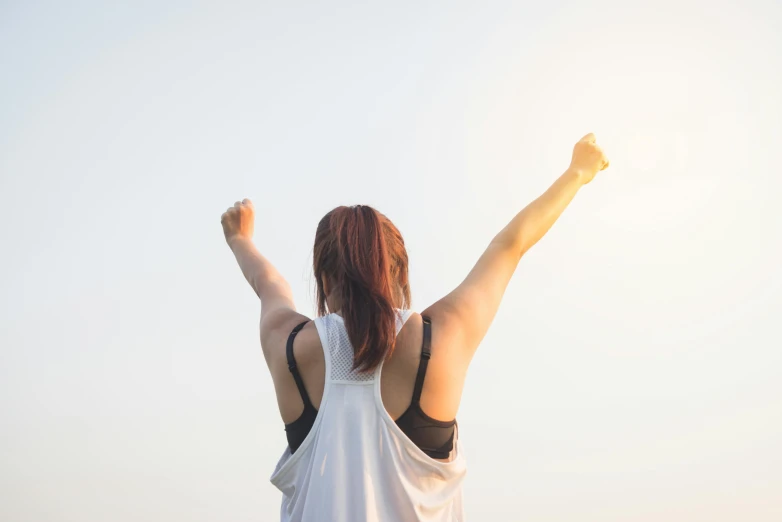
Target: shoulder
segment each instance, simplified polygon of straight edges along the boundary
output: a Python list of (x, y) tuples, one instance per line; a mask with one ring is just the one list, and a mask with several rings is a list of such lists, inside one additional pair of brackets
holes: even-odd
[(287, 365), (285, 352), (288, 338), (295, 327), (302, 323), (306, 323), (298, 335), (301, 338), (308, 338), (317, 334), (314, 322), (308, 317), (293, 310), (287, 309), (279, 309), (263, 317), (260, 326), (260, 338), (262, 350), (268, 366), (273, 369), (283, 363)]
[(469, 365), (470, 359), (464, 347), (466, 343), (466, 335), (464, 326), (465, 320), (456, 307), (452, 306), (450, 302), (444, 299), (421, 312), (421, 316), (429, 318), (431, 325), (431, 342), (432, 358), (444, 358), (455, 368), (465, 367)]
[(458, 339), (450, 325), (454, 318), (442, 313), (430, 314), (427, 310), (420, 313), (412, 312), (398, 335), (395, 350), (399, 357), (405, 359), (408, 365), (412, 364), (416, 369), (419, 365), (424, 338), (424, 323), (422, 319), (426, 318), (430, 320), (431, 338), (430, 348), (432, 360), (441, 361), (449, 366), (462, 364), (460, 358), (454, 356), (453, 346)]

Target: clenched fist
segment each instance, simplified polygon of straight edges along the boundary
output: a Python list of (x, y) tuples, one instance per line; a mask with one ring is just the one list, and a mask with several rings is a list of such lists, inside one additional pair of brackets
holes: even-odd
[(596, 173), (609, 167), (609, 162), (602, 150), (596, 143), (596, 139), (593, 133), (589, 133), (576, 143), (573, 152), (570, 169), (578, 173), (585, 185), (595, 178)]
[(243, 199), (241, 202), (237, 201), (233, 207), (229, 207), (226, 212), (222, 214), (221, 221), (226, 241), (229, 245), (234, 241), (238, 239), (251, 239), (254, 231), (254, 207), (252, 203), (249, 199)]

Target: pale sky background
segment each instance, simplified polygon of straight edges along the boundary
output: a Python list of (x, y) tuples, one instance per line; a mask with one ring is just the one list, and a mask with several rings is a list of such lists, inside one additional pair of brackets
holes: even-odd
[(0, 520), (12, 522), (239, 521), (276, 520), (281, 496), (268, 481), (286, 442), (258, 339), (259, 305), (223, 240), (219, 215), (237, 199), (252, 198), (257, 209), (256, 244), (289, 279), (301, 312), (315, 314), (311, 253), (317, 221), (337, 204), (370, 204), (396, 222), (408, 244), (414, 310), (420, 311), (459, 284), (493, 236), (567, 167), (574, 142), (592, 130), (612, 164), (582, 191), (548, 235), (522, 259), (501, 307), (472, 364), (458, 417), (468, 462), (464, 499), (469, 520), (592, 521), (782, 521), (782, 280), (782, 223), (777, 202), (782, 192), (782, 5), (778, 2), (676, 2), (276, 2), (219, 3), (145, 2), (125, 7), (104, 2), (1, 2), (0, 14)]

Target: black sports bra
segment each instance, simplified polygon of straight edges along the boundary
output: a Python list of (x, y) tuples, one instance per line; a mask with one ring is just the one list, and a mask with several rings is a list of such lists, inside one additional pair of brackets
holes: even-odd
[[(430, 355), (431, 335), (431, 320), (427, 317), (423, 317), (424, 334), (420, 361), (411, 404), (407, 409), (395, 422), (414, 444), (430, 457), (437, 459), (444, 459), (448, 457), (453, 448), (454, 435), (457, 424), (456, 419), (449, 421), (442, 421), (434, 419), (425, 414), (420, 405), (421, 393)], [(289, 369), (292, 374), (304, 404), (304, 410), (299, 418), (285, 426), (286, 435), (291, 452), (295, 452), (311, 430), (318, 412), (311, 403), (296, 365), (293, 353), (293, 341), (296, 335), (308, 321), (305, 321), (294, 328), (287, 341), (286, 354)]]

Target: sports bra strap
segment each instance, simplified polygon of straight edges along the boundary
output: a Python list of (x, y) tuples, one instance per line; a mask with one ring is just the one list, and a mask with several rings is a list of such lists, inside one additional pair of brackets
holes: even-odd
[(412, 400), (412, 404), (419, 404), (424, 381), (431, 353), (430, 349), (431, 341), (431, 321), (427, 316), (422, 316), (423, 322), (423, 340), (421, 354), (421, 358), (416, 379)]
[(288, 364), (288, 367), (293, 376), (302, 399), (304, 403), (305, 409), (309, 406), (312, 407), (312, 405), (297, 367), (293, 353), (293, 342), (295, 337), (308, 321), (304, 321), (293, 329), (289, 336), (286, 347), (286, 356)]

